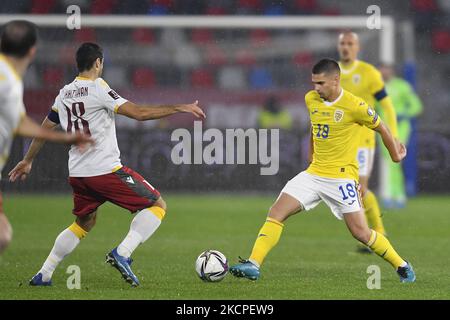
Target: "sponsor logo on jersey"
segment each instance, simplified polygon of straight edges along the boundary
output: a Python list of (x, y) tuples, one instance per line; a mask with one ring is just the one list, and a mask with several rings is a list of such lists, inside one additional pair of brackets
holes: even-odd
[(118, 94), (113, 90), (111, 90), (107, 93), (115, 100), (116, 100), (120, 98)]
[(335, 110), (334, 114), (334, 118), (335, 122), (339, 122), (343, 119), (344, 113), (344, 111), (340, 110)]
[(135, 183), (131, 176), (129, 176), (126, 178), (126, 182), (130, 184), (135, 184)]
[(375, 115), (375, 111), (371, 108), (369, 107), (367, 111), (368, 115), (370, 116), (374, 116)]

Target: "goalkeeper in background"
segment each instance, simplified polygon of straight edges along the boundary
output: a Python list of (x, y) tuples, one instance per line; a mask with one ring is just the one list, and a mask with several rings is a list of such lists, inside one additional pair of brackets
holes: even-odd
[[(411, 119), (421, 114), (423, 109), (422, 102), (416, 94), (411, 86), (407, 81), (396, 76), (393, 66), (388, 65), (384, 65), (380, 67), (380, 71), (386, 84), (386, 89), (393, 102), (394, 107), (397, 115), (398, 137), (401, 143), (408, 145), (409, 140), (412, 130)], [(406, 202), (405, 182), (401, 164), (396, 164), (391, 162), (387, 150), (382, 146), (382, 154), (383, 172), (381, 180), (382, 199), (386, 208), (400, 208), (405, 206)], [(380, 115), (383, 116), (383, 110), (380, 110)]]

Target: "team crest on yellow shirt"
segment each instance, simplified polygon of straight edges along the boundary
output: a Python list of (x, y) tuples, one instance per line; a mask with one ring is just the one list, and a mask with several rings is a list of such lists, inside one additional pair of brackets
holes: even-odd
[(352, 79), (354, 84), (359, 84), (361, 80), (361, 76), (360, 74), (357, 74), (353, 75)]
[(335, 110), (334, 114), (334, 118), (335, 122), (339, 122), (343, 119), (344, 113), (344, 111), (340, 110)]

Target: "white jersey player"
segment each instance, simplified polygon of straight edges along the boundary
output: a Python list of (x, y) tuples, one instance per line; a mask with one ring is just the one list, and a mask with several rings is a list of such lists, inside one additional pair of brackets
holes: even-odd
[[(53, 128), (60, 124), (62, 128), (68, 132), (82, 132), (91, 135), (96, 144), (81, 155), (72, 148), (69, 155), (69, 181), (73, 190), (74, 204), (73, 214), (77, 217), (75, 222), (58, 236), (50, 254), (40, 270), (30, 281), (30, 285), (41, 286), (51, 285), (51, 277), (56, 267), (62, 259), (73, 251), (80, 241), (93, 227), (96, 220), (97, 208), (107, 201), (111, 202), (136, 214), (131, 224), (130, 231), (120, 245), (107, 254), (107, 261), (119, 271), (124, 279), (134, 286), (139, 285), (139, 280), (130, 268), (132, 252), (152, 235), (160, 225), (166, 211), (166, 204), (156, 189), (140, 175), (131, 169), (121, 164), (114, 119), (116, 113), (141, 121), (160, 118), (179, 112), (187, 112), (201, 118), (206, 117), (196, 103), (190, 104), (159, 106), (139, 106), (121, 97), (100, 78), (103, 68), (103, 51), (96, 43), (85, 43), (77, 50), (76, 57), (79, 74), (74, 81), (61, 90), (48, 116), (44, 121), (43, 127)], [(34, 140), (24, 159), (11, 171), (15, 178), (26, 175), (30, 172), (33, 160), (43, 144), (42, 140)]]

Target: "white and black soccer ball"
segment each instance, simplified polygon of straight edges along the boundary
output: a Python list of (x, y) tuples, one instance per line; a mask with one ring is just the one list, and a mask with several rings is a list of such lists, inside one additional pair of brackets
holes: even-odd
[(224, 278), (228, 271), (228, 264), (227, 259), (224, 254), (216, 250), (206, 250), (199, 255), (196, 261), (195, 269), (198, 275), (203, 281), (210, 282), (216, 282), (220, 281)]

